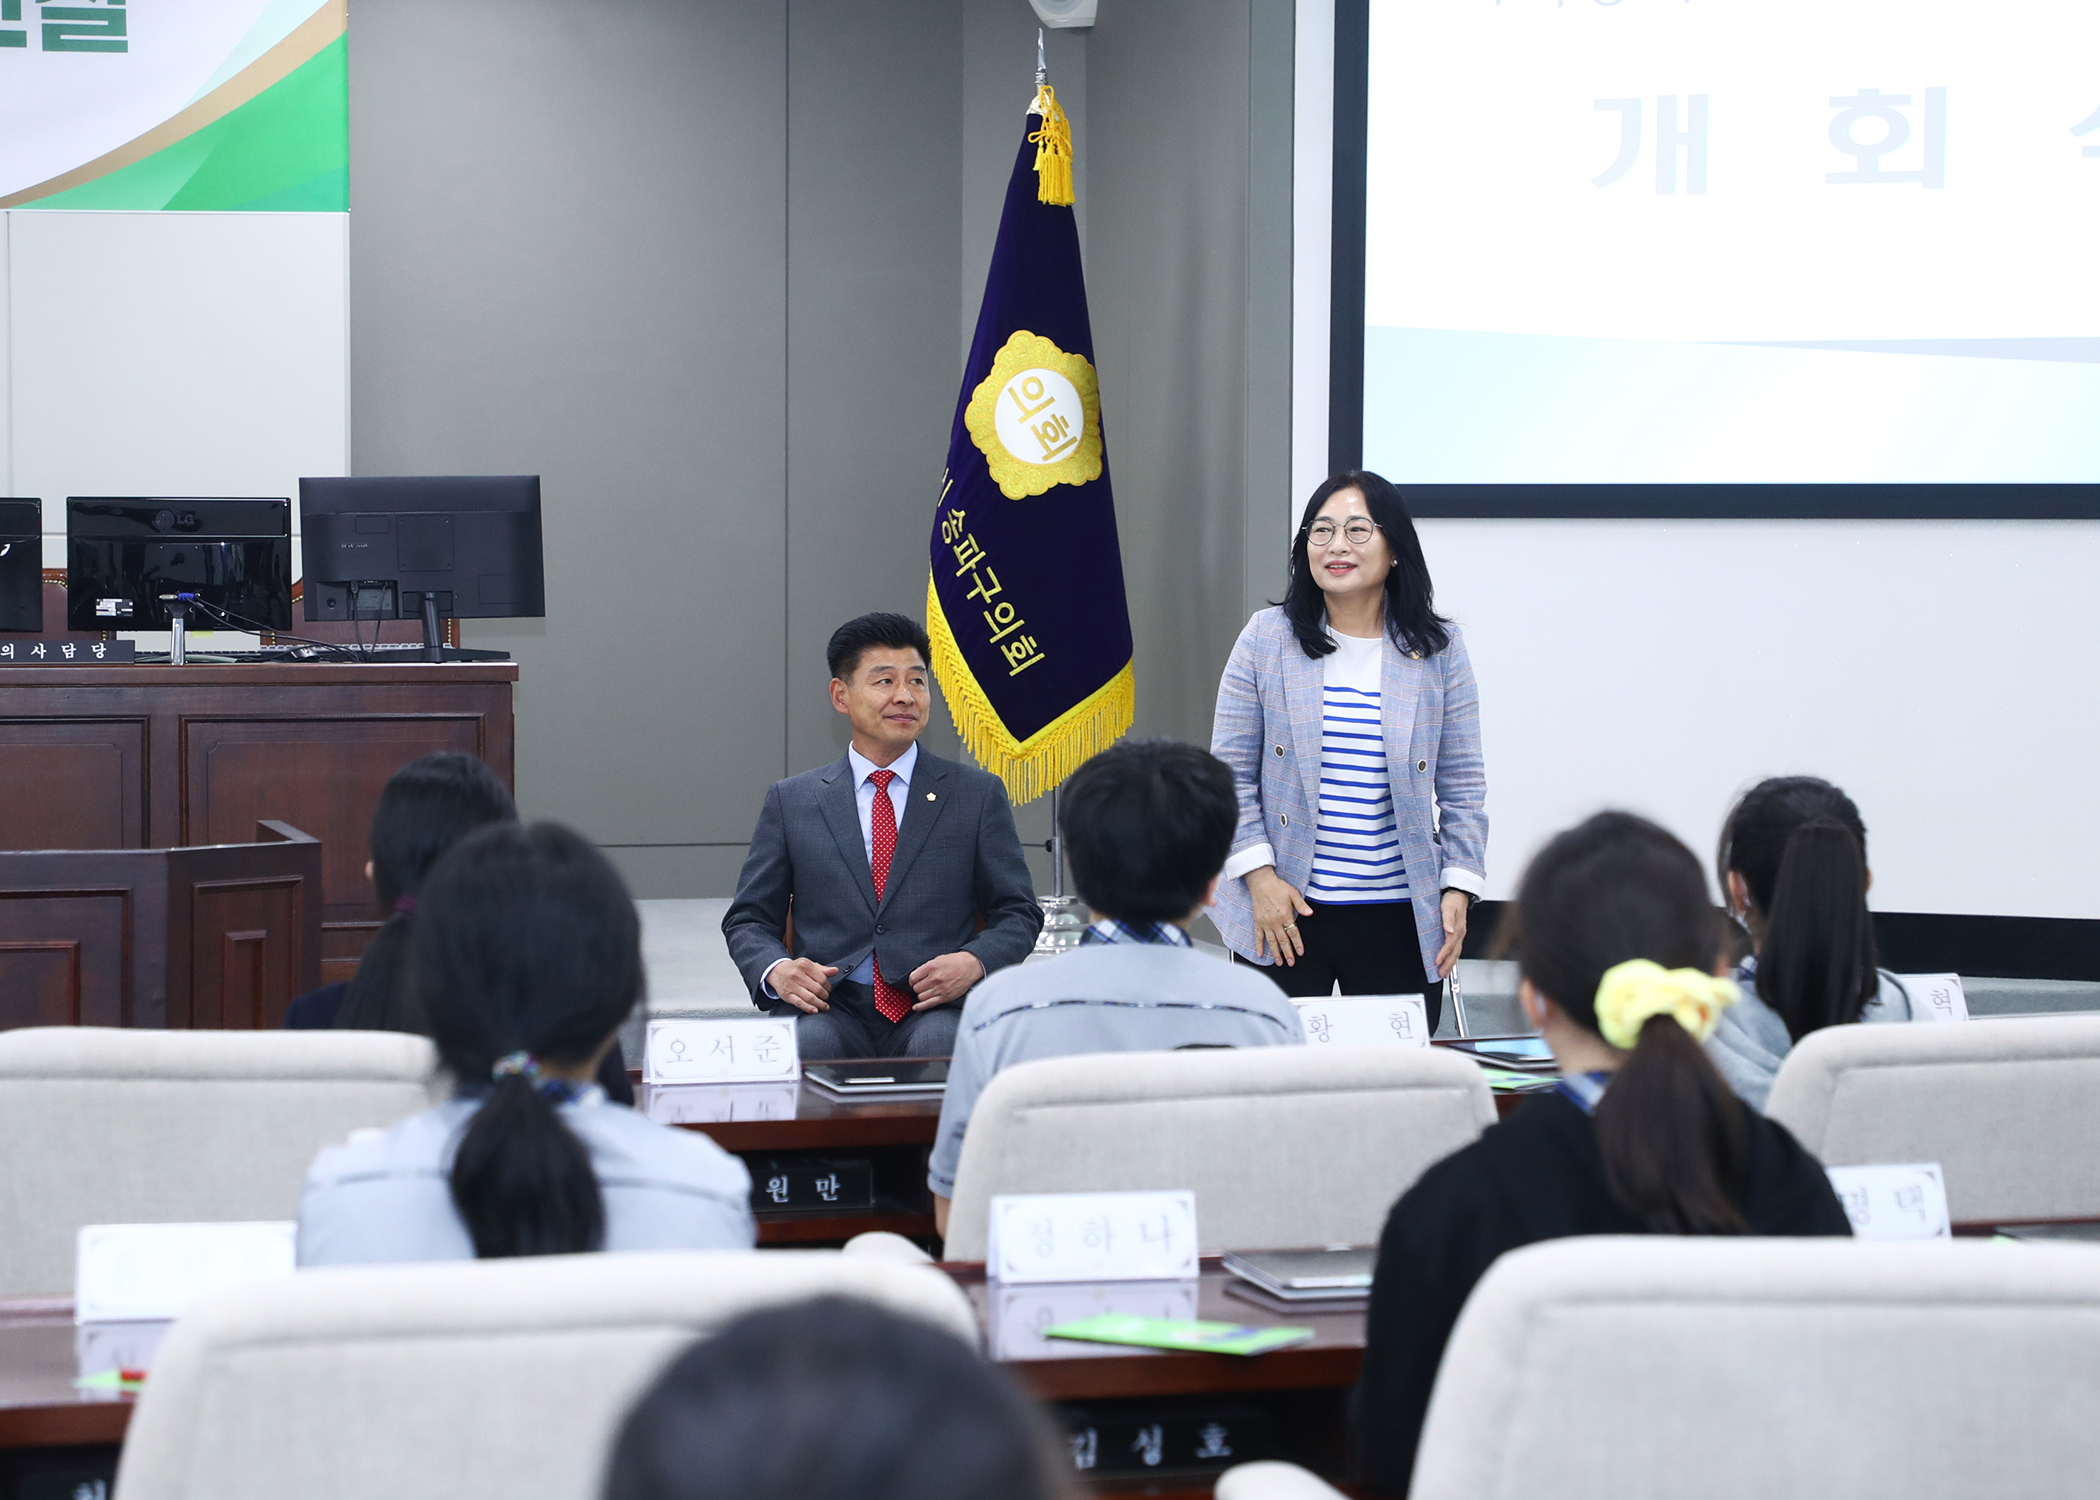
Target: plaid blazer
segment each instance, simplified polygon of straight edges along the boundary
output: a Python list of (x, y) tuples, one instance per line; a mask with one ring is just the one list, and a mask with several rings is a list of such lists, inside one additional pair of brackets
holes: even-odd
[[(1381, 686), (1381, 712), (1390, 784), (1411, 894), (1451, 887), (1479, 895), (1484, 889), (1487, 818), (1476, 684), (1460, 630), (1453, 624), (1446, 650), (1419, 660), (1385, 640)], [(1233, 770), (1238, 792), (1239, 822), (1232, 849), (1235, 856), (1265, 842), (1271, 847), (1278, 876), (1303, 893), (1310, 876), (1317, 822), (1322, 736), (1324, 661), (1306, 655), (1279, 606), (1255, 612), (1237, 640), (1220, 683), (1211, 750)], [(1256, 934), (1244, 878), (1221, 880), (1212, 918), (1233, 951), (1253, 960)], [(1434, 956), (1444, 940), (1438, 901), (1417, 898), (1411, 902), (1426, 974), (1435, 977)]]

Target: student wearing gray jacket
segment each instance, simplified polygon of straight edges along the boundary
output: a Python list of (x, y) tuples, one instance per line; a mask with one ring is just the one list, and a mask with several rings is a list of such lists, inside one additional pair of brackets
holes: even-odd
[(1866, 833), (1857, 806), (1839, 788), (1816, 777), (1769, 778), (1745, 793), (1728, 815), (1720, 840), (1716, 868), (1732, 914), (1750, 932), (1755, 952), (1735, 970), (1743, 999), (1725, 1012), (1705, 1048), (1734, 1093), (1762, 1112), (1779, 1069), (1794, 1044), (1813, 1031), (1836, 1025), (1915, 1020), (1909, 996), (1895, 976), (1878, 968), (1872, 919), (1865, 900), (1872, 879), (1865, 857)]

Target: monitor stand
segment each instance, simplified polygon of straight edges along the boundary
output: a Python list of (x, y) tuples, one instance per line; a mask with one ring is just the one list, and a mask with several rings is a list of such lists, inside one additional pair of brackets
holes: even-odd
[(422, 594), (422, 612), (423, 640), (426, 662), (439, 663), (445, 660), (442, 625), (439, 616), (435, 593), (427, 590)]

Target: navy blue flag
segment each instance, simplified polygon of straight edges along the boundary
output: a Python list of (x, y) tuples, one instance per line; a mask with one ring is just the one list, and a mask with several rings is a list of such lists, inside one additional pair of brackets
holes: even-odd
[(936, 671), (961, 737), (980, 764), (1002, 778), (1013, 801), (1023, 803), (1055, 787), (1082, 762), (1129, 730), (1134, 710), (1131, 638), (1069, 173), (1069, 128), (1050, 88), (1040, 89), (1008, 188), (982, 307), (960, 389), (932, 539), (927, 615)]

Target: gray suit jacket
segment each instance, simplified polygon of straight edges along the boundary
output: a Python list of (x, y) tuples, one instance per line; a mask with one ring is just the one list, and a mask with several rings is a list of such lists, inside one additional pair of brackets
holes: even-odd
[[(732, 958), (761, 1008), (771, 1003), (759, 986), (765, 972), (781, 957), (808, 957), (848, 975), (874, 950), (884, 975), (902, 984), (917, 967), (944, 953), (970, 951), (989, 973), (1019, 962), (1029, 954), (1043, 921), (1003, 785), (988, 773), (934, 756), (921, 746), (883, 898), (876, 900), (848, 759), (776, 783), (769, 789), (723, 929)], [(781, 940), (792, 899), (796, 951), (791, 955)], [(980, 911), (986, 927), (973, 932)]]
[[(1484, 887), (1487, 819), (1476, 685), (1461, 632), (1452, 624), (1447, 648), (1428, 659), (1412, 659), (1386, 639), (1381, 680), (1381, 711), (1389, 779), (1425, 972), (1435, 975), (1434, 956), (1444, 940), (1436, 890), (1455, 887), (1479, 895)], [(1255, 612), (1233, 649), (1220, 684), (1211, 749), (1234, 771), (1241, 817), (1232, 848), (1235, 855), (1264, 841), (1272, 847), (1278, 876), (1302, 892), (1310, 875), (1317, 821), (1322, 739), (1324, 661), (1305, 655), (1280, 607)], [(1231, 949), (1252, 961), (1256, 944), (1250, 901), (1243, 878), (1221, 881), (1212, 917)]]

